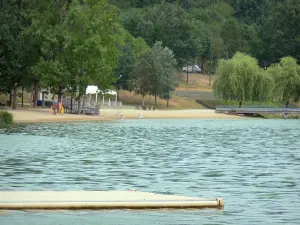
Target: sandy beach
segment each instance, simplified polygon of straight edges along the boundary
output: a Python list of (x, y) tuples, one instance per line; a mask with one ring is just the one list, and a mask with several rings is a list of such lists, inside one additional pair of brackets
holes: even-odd
[(58, 115), (50, 115), (49, 110), (45, 109), (18, 109), (16, 110), (7, 110), (14, 115), (14, 121), (17, 123), (24, 123), (47, 122), (57, 122), (80, 121), (105, 121), (120, 120), (123, 116), (123, 119), (138, 119), (139, 114), (144, 119), (203, 119), (234, 119), (243, 118), (238, 116), (221, 114), (217, 113), (213, 110), (201, 109), (203, 110), (164, 110), (146, 111), (131, 109), (125, 109), (121, 110), (113, 109), (103, 109), (100, 111), (100, 115), (95, 116), (83, 115), (70, 114)]

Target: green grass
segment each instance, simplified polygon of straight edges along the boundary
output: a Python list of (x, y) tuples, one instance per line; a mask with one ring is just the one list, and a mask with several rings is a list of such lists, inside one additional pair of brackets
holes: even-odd
[[(179, 109), (177, 110), (186, 109), (203, 109), (202, 105), (198, 104), (194, 100), (182, 97), (174, 96), (173, 95), (169, 102), (169, 107), (167, 108), (167, 101), (159, 98), (158, 96), (157, 99), (157, 104), (155, 107), (156, 109)], [(142, 97), (133, 93), (126, 91), (120, 91), (120, 101), (125, 105), (137, 106), (141, 106), (142, 101)], [(152, 96), (146, 96), (145, 99), (145, 105), (149, 107), (154, 106), (155, 102), (154, 97)]]
[(300, 119), (300, 115), (289, 115), (286, 117), (285, 117), (282, 115), (276, 114), (272, 114), (274, 115), (263, 115), (264, 118), (269, 119)]
[(186, 75), (185, 73), (181, 73), (180, 77), (179, 86), (175, 89), (178, 90), (191, 90), (208, 91), (212, 91), (212, 87), (214, 78), (214, 76), (211, 76), (211, 85), (209, 85), (209, 76), (205, 75), (195, 74), (189, 74), (189, 83), (186, 83)]
[(184, 88), (188, 89), (192, 88), (197, 89), (211, 89), (211, 87), (207, 85), (195, 83), (196, 82), (188, 82), (190, 83), (182, 82), (182, 81), (179, 83), (178, 90), (179, 88), (184, 89)]

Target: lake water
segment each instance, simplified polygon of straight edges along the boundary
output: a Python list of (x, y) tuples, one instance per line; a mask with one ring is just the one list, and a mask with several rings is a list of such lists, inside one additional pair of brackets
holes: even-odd
[(168, 224), (300, 224), (300, 120), (127, 120), (118, 122), (95, 122), (79, 123), (26, 125), (8, 130), (0, 130), (0, 190), (119, 190), (138, 189), (142, 191), (200, 197), (221, 197), (225, 199), (225, 210), (183, 210), (177, 211), (166, 210), (146, 212), (142, 211), (84, 211), (50, 212), (0, 212), (0, 225), (24, 224), (28, 225), (61, 224), (79, 225), (88, 224), (141, 224), (145, 225)]

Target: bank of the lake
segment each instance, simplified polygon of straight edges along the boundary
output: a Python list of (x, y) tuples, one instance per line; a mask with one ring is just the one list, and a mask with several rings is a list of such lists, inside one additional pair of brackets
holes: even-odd
[(59, 122), (65, 122), (88, 121), (110, 121), (114, 120), (117, 121), (121, 119), (136, 119), (140, 116), (144, 119), (233, 119), (244, 118), (236, 115), (230, 115), (215, 113), (215, 111), (206, 109), (194, 110), (153, 110), (155, 111), (147, 110), (125, 109), (100, 109), (100, 115), (80, 115), (74, 114), (54, 115), (50, 115), (49, 110), (45, 109), (37, 108), (39, 109), (29, 109), (7, 110), (14, 115), (14, 121), (17, 123), (24, 123)]
[(300, 202), (299, 188), (300, 180), (300, 120), (212, 120), (208, 119), (172, 120), (163, 119), (149, 120), (126, 120), (115, 122), (53, 123), (31, 124), (24, 124), (0, 131), (0, 190), (120, 190), (137, 189), (150, 192), (200, 197), (223, 197), (226, 203), (224, 211), (207, 210), (201, 211), (172, 211), (164, 210), (157, 212), (124, 211), (78, 212), (6, 212), (0, 214), (0, 224), (6, 225), (21, 224), (57, 224), (152, 224), (273, 224), (298, 224), (300, 220), (299, 214)]

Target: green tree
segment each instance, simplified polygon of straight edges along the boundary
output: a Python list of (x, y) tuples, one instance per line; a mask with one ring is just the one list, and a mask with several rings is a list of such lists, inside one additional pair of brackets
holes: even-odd
[(192, 7), (192, 4), (193, 0), (110, 0), (109, 2), (115, 5), (120, 8), (124, 9), (133, 8), (144, 8), (149, 6), (153, 6), (154, 4), (165, 3), (171, 3), (180, 5), (183, 8), (188, 9)]
[(195, 62), (201, 60), (202, 71), (205, 75), (206, 71), (206, 61), (216, 61), (221, 58), (226, 56), (226, 51), (224, 41), (221, 35), (222, 29), (222, 25), (226, 20), (233, 19), (234, 12), (231, 6), (225, 3), (221, 2), (216, 2), (205, 6), (207, 8), (194, 8), (190, 11), (186, 12), (187, 13), (187, 17), (190, 23), (190, 29), (189, 29), (191, 36), (193, 48), (195, 52), (196, 58)]
[[(140, 58), (142, 54), (151, 49), (149, 47), (146, 43), (143, 38), (134, 38), (130, 35), (129, 34), (127, 40), (125, 40), (125, 45), (121, 47), (122, 51), (118, 58), (118, 65), (116, 69), (115, 70), (115, 76), (117, 77), (116, 86), (117, 84), (117, 89), (121, 88), (125, 90), (131, 90), (131, 88), (129, 82), (131, 79), (133, 75), (135, 67), (136, 61)], [(119, 100), (119, 95), (118, 98)]]
[(241, 30), (240, 25), (235, 19), (229, 19), (224, 22), (222, 27), (221, 36), (225, 44), (225, 48), (227, 53), (227, 57), (232, 57), (239, 49), (242, 44)]
[(177, 84), (176, 73), (176, 67), (177, 63), (173, 53), (168, 47), (163, 47), (163, 46), (162, 42), (156, 42), (152, 48), (153, 57), (157, 61), (156, 63), (156, 67), (153, 67), (153, 74), (151, 78), (151, 81), (152, 85), (150, 93), (154, 96), (155, 96), (155, 106), (156, 104), (157, 96), (160, 96), (162, 98), (169, 100), (171, 97), (171, 93), (175, 88)]
[(154, 55), (158, 61), (158, 63), (159, 67), (153, 69), (157, 70), (155, 78), (153, 84), (152, 92), (155, 96), (155, 105), (156, 103), (156, 95), (158, 94), (162, 99), (166, 99), (167, 101), (167, 108), (168, 106), (170, 98), (171, 100), (172, 93), (175, 89), (178, 84), (178, 78), (177, 74), (176, 69), (177, 62), (172, 51), (168, 48), (162, 46), (162, 42), (156, 42), (152, 49)]
[(8, 92), (12, 91), (12, 108), (15, 109), (16, 107), (16, 100), (17, 90), (22, 84), (23, 80), (27, 77), (28, 73), (28, 68), (32, 60), (29, 49), (27, 45), (26, 40), (23, 33), (23, 29), (27, 24), (28, 22), (26, 18), (26, 9), (28, 6), (27, 2), (22, 0), (13, 0), (11, 1), (5, 1), (1, 2), (0, 7), (0, 18), (1, 22), (0, 27), (0, 41), (1, 45), (0, 54), (0, 80), (1, 84), (0, 91), (4, 92)]
[(175, 88), (177, 84), (176, 67), (177, 62), (175, 60), (173, 52), (168, 48), (163, 46), (162, 42), (156, 42), (152, 48), (146, 52), (137, 60), (137, 64), (131, 82), (133, 89), (137, 94), (141, 94), (143, 98), (142, 105), (144, 105), (144, 97), (149, 94), (155, 96), (155, 106), (156, 104), (156, 97), (159, 96), (165, 99), (169, 100), (171, 97), (171, 93)]
[(254, 26), (239, 23), (237, 20), (233, 19), (229, 19), (224, 22), (222, 28), (221, 32), (221, 36), (223, 40), (225, 45), (225, 49), (229, 58), (233, 56), (237, 51), (244, 52), (249, 54), (253, 53), (253, 55), (257, 55), (259, 51), (260, 44), (260, 40), (258, 36), (258, 33)]
[(39, 88), (43, 89), (47, 89), (53, 93), (57, 93), (58, 95), (58, 100), (61, 101), (62, 91), (67, 85), (68, 84), (70, 75), (65, 63), (61, 60), (51, 60), (45, 61), (42, 57), (39, 62), (34, 66), (32, 66), (31, 70), (31, 74), (36, 78), (41, 76), (42, 75), (41, 79), (39, 81)]
[(270, 4), (275, 3), (276, 3), (276, 0), (229, 0), (227, 1), (231, 4), (235, 11), (235, 15), (238, 20), (245, 23), (250, 24), (256, 23), (261, 24), (261, 23), (264, 19), (265, 14), (268, 12)]
[(275, 77), (276, 85), (276, 89), (277, 96), (279, 93), (279, 99), (285, 102), (285, 106), (288, 107), (290, 101), (299, 101), (300, 93), (299, 94), (300, 84), (300, 68), (295, 59), (291, 57), (285, 57), (283, 58), (282, 58), (279, 64), (276, 64), (269, 68), (268, 67), (268, 72), (274, 76)]
[(149, 46), (153, 46), (156, 41), (160, 41), (174, 52), (174, 54), (179, 65), (183, 65), (192, 50), (189, 31), (189, 23), (186, 18), (184, 11), (178, 4), (165, 3), (156, 4), (140, 10), (138, 9), (130, 9), (122, 16), (123, 20), (124, 27), (135, 37), (143, 37)]
[(128, 46), (124, 46), (122, 49), (122, 54), (119, 56), (118, 61), (118, 66), (115, 71), (115, 74), (118, 80), (116, 81), (117, 91), (119, 91), (120, 87), (125, 90), (129, 90), (129, 86), (128, 82), (130, 78), (131, 77), (135, 67), (136, 60), (133, 53), (132, 49)]
[(135, 58), (136, 59), (140, 58), (142, 54), (146, 52), (151, 49), (150, 48), (147, 44), (143, 38), (139, 37), (134, 39), (132, 40), (134, 41), (130, 42), (130, 45), (133, 51)]
[(195, 55), (195, 58), (200, 58), (202, 62), (201, 68), (204, 75), (206, 72), (206, 62), (207, 58), (211, 57), (212, 47), (212, 39), (210, 31), (208, 26), (200, 21), (195, 21), (190, 25), (192, 25), (191, 32), (191, 36), (194, 49), (195, 53), (192, 55)]
[(239, 106), (240, 108), (245, 101), (255, 101), (257, 100), (266, 101), (271, 98), (271, 94), (273, 90), (274, 86), (274, 82), (272, 78), (268, 74), (264, 73), (258, 66), (257, 60), (245, 54), (241, 53), (236, 53), (233, 58), (227, 61), (224, 60), (220, 60), (217, 70), (217, 74), (216, 79), (214, 83), (214, 91), (217, 98), (223, 100), (235, 100), (239, 102)]
[(85, 91), (87, 86), (92, 83), (104, 89), (116, 80), (114, 76), (114, 71), (117, 65), (120, 52), (119, 46), (123, 46), (123, 38), (124, 30), (119, 26), (116, 10), (113, 6), (108, 4), (106, 0), (97, 1), (95, 0), (85, 0), (82, 5), (78, 0), (71, 3), (67, 17), (65, 21), (65, 47), (67, 64), (71, 65), (72, 69), (72, 76), (80, 93), (78, 97), (85, 96)]
[(32, 66), (32, 71), (30, 79), (31, 79), (34, 85), (34, 107), (36, 106), (38, 89), (41, 88), (50, 88), (52, 92), (58, 94), (58, 100), (61, 101), (62, 91), (66, 86), (67, 82), (64, 59), (64, 44), (65, 40), (64, 35), (65, 29), (63, 25), (66, 18), (69, 1), (67, 0), (60, 0), (62, 1), (47, 2), (32, 1), (32, 7), (29, 11), (29, 19), (31, 20), (31, 24), (25, 31), (27, 37), (31, 39), (35, 46), (37, 46), (40, 58), (36, 65)]
[(288, 55), (295, 58), (299, 61), (300, 59), (300, 36), (299, 32), (300, 28), (300, 2), (296, 0), (285, 0), (281, 1), (277, 1), (272, 4), (270, 10), (269, 15), (264, 22), (261, 34), (264, 42), (263, 49), (264, 47), (264, 53), (262, 57), (270, 62), (277, 63), (283, 57)]
[(154, 70), (158, 65), (157, 66), (157, 61), (154, 56), (152, 51), (148, 50), (147, 52), (143, 53), (139, 59), (138, 59), (134, 73), (130, 81), (131, 89), (136, 93), (142, 95), (142, 104), (144, 107), (144, 99), (146, 95), (151, 94), (152, 83), (151, 80), (155, 75), (155, 71)]
[(215, 2), (216, 1), (208, 0), (193, 0), (192, 3), (192, 7), (195, 8), (204, 8), (209, 6)]

